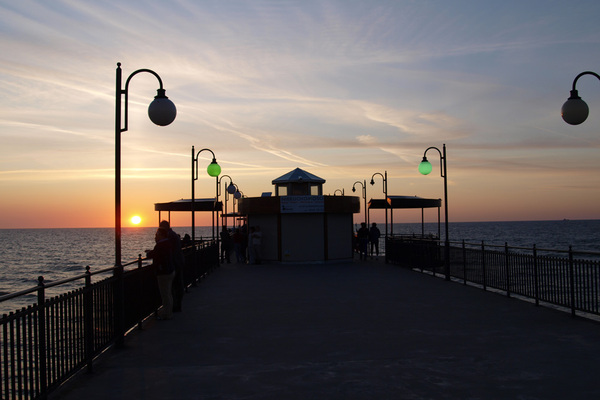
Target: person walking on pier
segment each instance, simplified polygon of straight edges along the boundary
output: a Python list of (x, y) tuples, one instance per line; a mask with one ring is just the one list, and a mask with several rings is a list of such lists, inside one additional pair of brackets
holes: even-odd
[(359, 250), (360, 260), (366, 260), (367, 256), (367, 251), (369, 239), (369, 231), (367, 227), (365, 222), (361, 223), (361, 228), (357, 232), (357, 237), (359, 244)]
[(173, 311), (173, 300), (172, 287), (175, 274), (175, 269), (173, 264), (171, 244), (168, 238), (168, 231), (159, 227), (155, 235), (155, 245), (153, 250), (147, 250), (147, 257), (153, 259), (152, 265), (155, 269), (157, 277), (158, 286), (162, 301), (162, 305), (158, 312), (157, 319), (171, 319)]
[(182, 312), (182, 304), (185, 288), (184, 277), (183, 275), (185, 262), (182, 249), (182, 242), (178, 234), (170, 227), (170, 223), (165, 220), (160, 222), (159, 227), (166, 230), (168, 234), (168, 238), (171, 245), (172, 257), (173, 264), (175, 269), (175, 273), (172, 290), (173, 296), (173, 312)]
[(381, 235), (380, 231), (375, 222), (373, 222), (371, 227), (369, 230), (370, 252), (371, 259), (373, 256), (373, 251), (375, 248), (376, 255), (378, 258), (379, 254), (379, 240)]

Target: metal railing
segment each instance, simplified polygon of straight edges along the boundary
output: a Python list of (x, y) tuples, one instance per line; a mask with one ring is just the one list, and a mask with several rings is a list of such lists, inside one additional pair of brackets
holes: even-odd
[[(538, 305), (542, 303), (556, 306), (568, 310), (574, 317), (578, 312), (600, 316), (600, 253), (573, 251), (572, 247), (566, 250), (538, 249), (535, 245), (530, 248), (492, 245), (481, 243), (468, 243), (463, 242), (450, 242), (450, 275), (452, 279), (480, 286), (485, 290), (494, 289), (503, 292), (508, 296), (516, 295), (531, 299)], [(445, 265), (444, 254), (444, 242), (436, 239), (426, 239), (406, 237), (390, 237), (386, 242), (386, 261), (417, 269), (434, 275), (443, 273)]]
[[(0, 372), (1, 378), (0, 399), (44, 399), (63, 382), (82, 368), (92, 371), (94, 358), (111, 345), (122, 345), (126, 332), (136, 327), (140, 328), (143, 320), (158, 310), (161, 304), (154, 269), (144, 264), (145, 259), (139, 255), (138, 260), (120, 267), (108, 268), (92, 272), (88, 266), (84, 274), (60, 281), (46, 283), (41, 276), (36, 287), (0, 297), (0, 302), (36, 293), (38, 302), (0, 317)], [(184, 249), (185, 264), (183, 274), (185, 287), (193, 285), (218, 265), (218, 252), (215, 242), (202, 242)], [(51, 298), (46, 297), (48, 288), (69, 284), (81, 282), (81, 287)]]

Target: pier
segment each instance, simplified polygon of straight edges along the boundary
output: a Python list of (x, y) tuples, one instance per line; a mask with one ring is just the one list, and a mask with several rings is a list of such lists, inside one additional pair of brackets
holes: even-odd
[(95, 361), (93, 374), (82, 371), (50, 395), (51, 399), (383, 399), (586, 399), (600, 397), (597, 369), (600, 358), (600, 324), (552, 309), (431, 276), (384, 262), (380, 259), (329, 264), (271, 264), (257, 265), (223, 264), (185, 295), (182, 312), (169, 321), (145, 320), (141, 329), (134, 329), (126, 336), (123, 348), (110, 348)]

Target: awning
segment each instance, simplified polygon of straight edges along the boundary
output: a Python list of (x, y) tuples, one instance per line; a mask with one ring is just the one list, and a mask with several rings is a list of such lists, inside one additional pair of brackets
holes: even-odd
[[(164, 203), (155, 203), (155, 211), (165, 211), (188, 212), (192, 211), (192, 199), (180, 199), (180, 200)], [(215, 199), (213, 198), (195, 199), (193, 203), (194, 205), (194, 210), (198, 212), (207, 211), (222, 211), (223, 206), (221, 201), (215, 203)]]
[(441, 199), (431, 199), (414, 196), (387, 196), (387, 199), (371, 199), (368, 204), (369, 211), (372, 209), (386, 209), (386, 234), (387, 232), (387, 209), (389, 209), (391, 216), (391, 225), (390, 234), (393, 234), (393, 209), (420, 209), (422, 210), (421, 214), (422, 234), (424, 234), (424, 218), (423, 209), (428, 208), (438, 208), (438, 238), (440, 233), (440, 215)]

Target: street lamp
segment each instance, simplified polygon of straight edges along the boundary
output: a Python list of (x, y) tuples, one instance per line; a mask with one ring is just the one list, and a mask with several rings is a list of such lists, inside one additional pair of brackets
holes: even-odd
[[(140, 69), (135, 71), (126, 79), (125, 88), (122, 90), (122, 77), (121, 62), (117, 63), (116, 76), (115, 141), (115, 266), (121, 267), (121, 133), (128, 130), (128, 92), (129, 84), (132, 78), (139, 73), (143, 72), (147, 72), (155, 76), (159, 83), (159, 88), (154, 99), (148, 108), (148, 115), (151, 121), (157, 125), (162, 126), (169, 125), (176, 118), (176, 107), (168, 98), (165, 94), (162, 81), (158, 74), (151, 70), (147, 69)], [(124, 109), (121, 108), (124, 95)]]
[(334, 192), (334, 196), (336, 196), (336, 193), (339, 192), (340, 192), (343, 197), (344, 195), (344, 190), (342, 189), (336, 189)]
[(370, 184), (373, 185), (375, 184), (374, 177), (377, 175), (381, 176), (383, 180), (383, 191), (385, 195), (385, 206), (386, 204), (385, 213), (385, 236), (387, 239), (388, 231), (388, 205), (387, 200), (388, 196), (387, 183), (387, 171), (384, 171), (384, 175), (380, 174), (382, 173), (377, 172), (373, 174), (371, 179)]
[(445, 220), (445, 279), (450, 281), (450, 261), (449, 257), (450, 253), (449, 244), (448, 221), (448, 207), (447, 184), (446, 150), (445, 144), (443, 144), (443, 150), (441, 151), (436, 147), (430, 147), (425, 150), (422, 162), (419, 165), (418, 169), (421, 174), (426, 175), (432, 172), (432, 165), (427, 159), (426, 155), (428, 150), (433, 149), (437, 150), (440, 156), (440, 160), (441, 176), (444, 180), (444, 198)]
[[(227, 201), (228, 197), (227, 193), (233, 195), (237, 191), (236, 187), (233, 182), (231, 177), (228, 175), (223, 175), (218, 179), (217, 202), (218, 202), (219, 197), (221, 194), (221, 181), (223, 178), (227, 178), (231, 181), (230, 182), (226, 189), (225, 200), (225, 205), (224, 212), (226, 216), (227, 214)], [(225, 220), (226, 222), (227, 220), (227, 216)]]
[(585, 75), (592, 75), (600, 80), (600, 75), (590, 71), (586, 71), (581, 73), (574, 79), (568, 100), (564, 103), (561, 109), (561, 114), (564, 121), (572, 125), (578, 125), (584, 122), (587, 118), (589, 114), (589, 109), (586, 103), (580, 98), (576, 89), (576, 84), (579, 78)]
[[(221, 172), (221, 168), (217, 163), (215, 155), (213, 151), (207, 148), (201, 149), (196, 153), (193, 145), (192, 148), (192, 170), (191, 193), (192, 224), (192, 243), (195, 243), (195, 182), (198, 178), (198, 170), (199, 154), (204, 151), (207, 151), (211, 153), (213, 157), (212, 162), (208, 165), (207, 170), (208, 175), (216, 178), (216, 193), (218, 197), (218, 176)], [(214, 206), (213, 209), (213, 240), (215, 239), (214, 222)], [(217, 198), (215, 198), (215, 207), (216, 205)]]
[(362, 185), (362, 193), (364, 201), (365, 217), (365, 222), (367, 225), (368, 228), (367, 206), (367, 204), (366, 197), (367, 199), (366, 190), (366, 180), (362, 181), (364, 182), (357, 181), (353, 184), (352, 191), (355, 192), (356, 192), (356, 190), (355, 185), (358, 184)]

